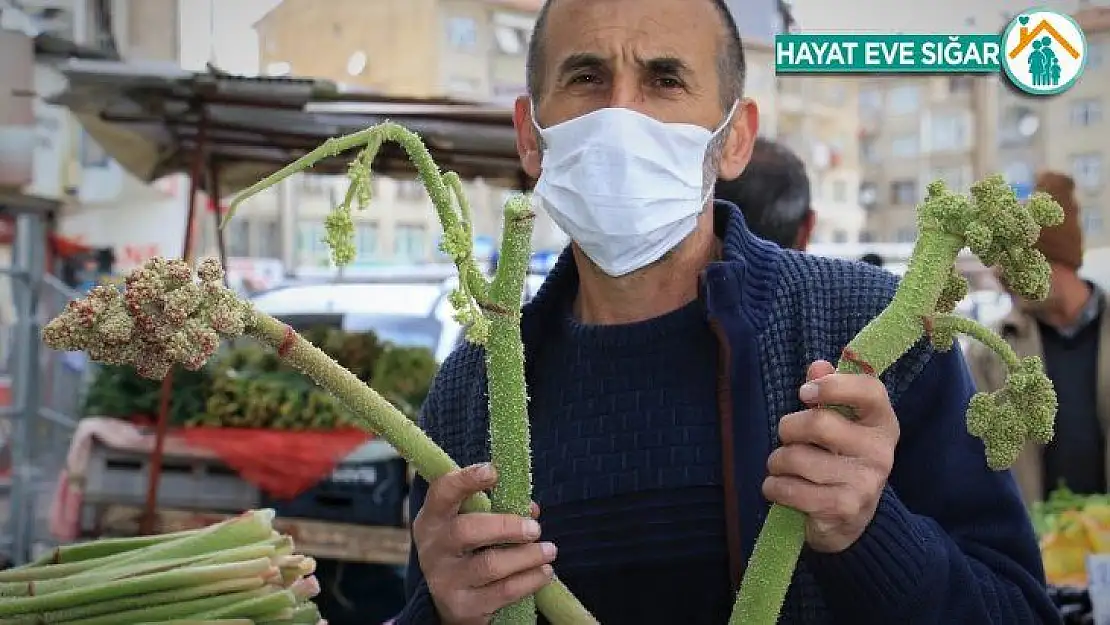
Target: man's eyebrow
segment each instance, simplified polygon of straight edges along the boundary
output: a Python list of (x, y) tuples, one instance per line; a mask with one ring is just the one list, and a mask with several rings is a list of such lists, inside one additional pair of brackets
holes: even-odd
[(637, 63), (649, 72), (655, 74), (660, 74), (683, 75), (690, 73), (691, 69), (687, 63), (678, 57), (668, 56), (645, 59), (637, 58)]
[(599, 69), (605, 67), (606, 63), (600, 56), (590, 53), (575, 53), (568, 56), (560, 63), (559, 72), (560, 76), (585, 69)]
[[(686, 62), (676, 56), (660, 56), (650, 58), (636, 57), (636, 64), (642, 69), (649, 73), (658, 74), (685, 75), (691, 73), (691, 68)], [(566, 57), (559, 66), (559, 76), (585, 69), (591, 69), (595, 70), (607, 67), (607, 61), (597, 54), (591, 53), (575, 53)]]

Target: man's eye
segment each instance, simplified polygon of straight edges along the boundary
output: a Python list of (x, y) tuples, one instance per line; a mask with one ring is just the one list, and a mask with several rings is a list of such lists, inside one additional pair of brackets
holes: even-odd
[(578, 74), (572, 77), (569, 82), (571, 84), (590, 84), (598, 82), (600, 79), (596, 74), (590, 73), (581, 73), (583, 74)]
[(683, 83), (679, 79), (671, 77), (659, 77), (654, 80), (657, 87), (665, 89), (679, 89), (683, 87)]

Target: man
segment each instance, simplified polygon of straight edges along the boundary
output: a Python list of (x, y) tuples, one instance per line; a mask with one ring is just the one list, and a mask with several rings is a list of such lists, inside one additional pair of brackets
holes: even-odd
[(718, 180), (715, 189), (715, 198), (733, 203), (740, 208), (749, 228), (753, 233), (786, 249), (805, 250), (815, 225), (815, 213), (812, 209), (810, 184), (803, 162), (786, 147), (774, 141), (760, 137), (755, 140), (750, 162), (739, 177), (733, 180)]
[[(1106, 314), (1107, 294), (1078, 275), (1083, 259), (1083, 241), (1073, 179), (1053, 171), (1038, 175), (1036, 189), (1049, 193), (1064, 209), (1064, 223), (1042, 232), (1038, 247), (1051, 263), (1050, 296), (1038, 303), (1015, 298), (1013, 311), (1000, 322), (998, 331), (1020, 356), (1041, 356), (1057, 392), (1059, 404), (1055, 438), (1048, 446), (1029, 447), (1020, 457), (1013, 471), (1027, 503), (1041, 500), (1062, 483), (1079, 493), (1107, 493), (1108, 471), (1105, 427), (1110, 423), (1110, 314)], [(970, 350), (969, 357), (978, 387), (983, 390), (995, 390), (1005, 383), (1005, 370), (997, 356), (977, 344)]]
[[(736, 26), (722, 0), (552, 0), (541, 10), (531, 42), (529, 93), (515, 108), (518, 150), (527, 173), (538, 178), (536, 198), (573, 241), (523, 314), (537, 522), (498, 514), (457, 514), (463, 498), (496, 484), (488, 459), (488, 420), (483, 351), (469, 345), (445, 361), (422, 412), (422, 426), (464, 469), (413, 489), (413, 555), (408, 572), (411, 596), (399, 624), (485, 625), (494, 611), (544, 587), (555, 571), (602, 624), (723, 625), (770, 501), (807, 514), (806, 547), (780, 622), (789, 625), (1027, 625), (1059, 622), (1044, 589), (1039, 550), (1011, 475), (987, 470), (981, 443), (967, 434), (964, 411), (974, 387), (959, 350), (935, 354), (922, 343), (882, 378), (834, 374), (832, 364), (851, 337), (887, 304), (896, 286), (894, 277), (866, 265), (789, 252), (752, 235), (735, 205), (711, 202), (714, 179), (738, 177), (748, 161), (758, 128), (758, 110), (743, 94), (744, 57)], [(860, 419), (852, 423), (818, 405), (853, 405)]]
[(884, 262), (881, 256), (875, 253), (865, 253), (860, 259), (861, 262), (874, 266), (882, 268), (884, 266)]

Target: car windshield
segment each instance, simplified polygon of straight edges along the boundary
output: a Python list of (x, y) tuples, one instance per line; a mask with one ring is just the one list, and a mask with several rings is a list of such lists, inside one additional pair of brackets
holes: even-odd
[(356, 333), (373, 332), (380, 340), (402, 346), (427, 348), (436, 354), (443, 329), (443, 324), (432, 316), (421, 317), (401, 315), (353, 314), (345, 316), (342, 322), (342, 329), (347, 332)]

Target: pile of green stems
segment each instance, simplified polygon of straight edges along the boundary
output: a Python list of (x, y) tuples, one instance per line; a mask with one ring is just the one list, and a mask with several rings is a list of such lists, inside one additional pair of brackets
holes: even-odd
[(133, 538), (110, 538), (60, 547), (44, 558), (24, 566), (0, 571), (0, 625), (327, 625), (311, 600), (319, 592), (314, 559), (294, 552), (293, 539), (274, 530), (272, 510), (256, 510), (202, 529)]

